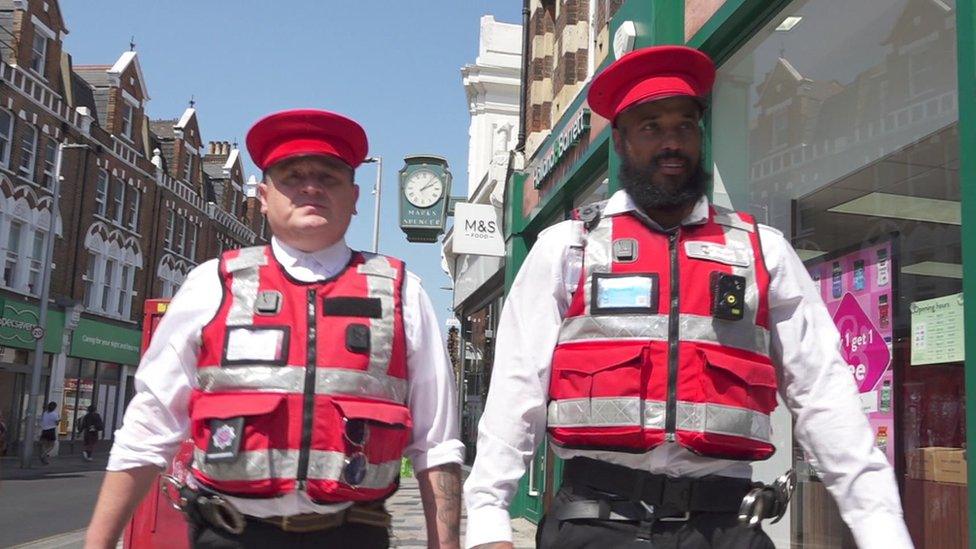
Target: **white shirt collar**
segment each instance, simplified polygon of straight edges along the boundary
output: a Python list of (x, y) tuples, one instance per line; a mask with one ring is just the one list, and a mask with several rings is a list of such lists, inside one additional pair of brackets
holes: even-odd
[(328, 247), (314, 252), (304, 252), (286, 244), (272, 236), (271, 245), (274, 256), (290, 275), (299, 280), (306, 281), (322, 280), (338, 274), (349, 262), (352, 252), (343, 239)]
[[(641, 208), (638, 207), (630, 196), (625, 190), (617, 190), (608, 200), (606, 206), (603, 211), (604, 215), (610, 215), (628, 212), (634, 212), (641, 217), (653, 227), (663, 231), (666, 230), (646, 215)], [(695, 225), (707, 222), (709, 215), (709, 202), (707, 197), (703, 195), (697, 202), (689, 214), (682, 220), (681, 225)]]

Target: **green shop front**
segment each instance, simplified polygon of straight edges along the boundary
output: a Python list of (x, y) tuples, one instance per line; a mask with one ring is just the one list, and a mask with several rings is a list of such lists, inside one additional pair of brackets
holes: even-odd
[[(716, 62), (718, 75), (706, 121), (706, 166), (714, 178), (710, 196), (716, 204), (747, 211), (790, 238), (841, 333), (842, 351), (849, 364), (877, 445), (894, 466), (907, 522), (917, 548), (967, 547), (973, 537), (970, 516), (974, 494), (964, 452), (974, 435), (970, 401), (976, 378), (966, 365), (965, 348), (976, 346), (976, 300), (963, 300), (965, 286), (976, 296), (976, 271), (964, 274), (963, 261), (976, 261), (976, 221), (976, 156), (960, 152), (976, 150), (976, 11), (973, 0), (833, 0), (686, 2), (625, 1), (611, 23), (611, 37), (627, 20), (636, 23), (635, 47), (682, 42), (708, 52)], [(506, 288), (541, 229), (570, 216), (574, 207), (604, 198), (617, 187), (616, 162), (606, 121), (587, 111), (584, 88), (527, 163), (527, 169), (512, 174), (508, 197)], [(798, 472), (799, 485), (786, 519), (766, 528), (779, 547), (855, 547), (813, 463), (794, 440), (790, 414), (781, 406), (773, 420), (777, 455), (754, 467), (755, 478), (769, 481), (791, 467)], [(559, 463), (541, 450), (524, 478), (511, 510), (514, 515), (536, 519), (559, 483)], [(686, 17), (708, 13), (685, 37)], [(578, 131), (581, 118), (588, 118), (585, 130)]]

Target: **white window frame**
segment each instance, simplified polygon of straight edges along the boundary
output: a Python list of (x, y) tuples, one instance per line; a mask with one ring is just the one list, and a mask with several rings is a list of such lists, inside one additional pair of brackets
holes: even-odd
[(187, 183), (193, 183), (191, 178), (193, 165), (193, 159), (194, 155), (190, 151), (189, 147), (184, 147), (184, 152), (186, 157), (184, 164), (184, 178)]
[(86, 309), (93, 310), (94, 290), (97, 286), (96, 279), (97, 264), (100, 260), (100, 256), (89, 250), (88, 257), (88, 263), (86, 267), (86, 271), (83, 277), (85, 291), (84, 296), (84, 304)]
[(121, 118), (121, 129), (120, 134), (131, 142), (133, 140), (134, 128), (134, 120), (136, 108), (134, 105), (127, 100), (123, 99), (122, 101)]
[[(0, 282), (8, 288), (19, 289), (22, 278), (19, 267), (24, 238), (24, 228), (29, 225), (23, 219), (9, 219), (9, 223), (5, 223), (4, 258), (3, 271), (0, 275)], [(11, 243), (11, 234), (15, 224), (17, 228), (17, 235), (15, 241)], [(10, 271), (10, 280), (7, 280), (7, 274), (8, 268)]]
[(188, 222), (187, 239), (187, 253), (183, 255), (192, 260), (195, 259), (195, 255), (197, 243), (198, 228), (195, 224)]
[(177, 232), (178, 238), (178, 242), (174, 242), (173, 249), (178, 253), (185, 256), (186, 232), (187, 219), (181, 216), (176, 218), (178, 227)]
[[(39, 31), (35, 24), (35, 31), (31, 47), (31, 55), (29, 67), (32, 71), (46, 80), (45, 71), (47, 60), (48, 45), (50, 38), (43, 33)], [(39, 39), (41, 42), (41, 49), (39, 52), (37, 48)]]
[[(125, 207), (125, 195), (126, 185), (124, 181), (116, 178), (117, 186), (112, 185), (112, 200), (114, 208), (112, 220), (113, 219), (117, 225), (122, 226), (124, 217)], [(118, 194), (116, 194), (116, 189), (118, 189)]]
[(40, 291), (41, 278), (42, 274), (45, 249), (45, 240), (46, 232), (34, 227), (30, 242), (31, 243), (30, 256), (28, 263), (27, 281), (26, 281), (28, 292), (33, 295), (38, 295)]
[(53, 139), (48, 139), (45, 144), (44, 152), (44, 156), (42, 160), (43, 166), (43, 170), (42, 185), (49, 189), (53, 188), (56, 166), (58, 143)]
[(13, 146), (14, 124), (15, 116), (11, 111), (4, 109), (0, 109), (0, 116), (7, 116), (9, 119), (5, 129), (0, 123), (0, 164), (8, 168), (11, 154), (11, 150)]
[[(21, 154), (20, 162), (17, 168), (17, 172), (26, 179), (32, 181), (35, 173), (37, 154), (38, 129), (32, 125), (28, 124), (26, 132), (31, 132), (22, 134), (19, 145)], [(28, 150), (25, 146), (29, 141), (25, 138), (30, 134), (30, 149)]]
[(164, 241), (164, 247), (173, 250), (174, 248), (175, 224), (175, 212), (172, 208), (168, 210), (166, 231)]
[(110, 179), (107, 171), (103, 169), (100, 169), (96, 183), (95, 197), (96, 205), (96, 213), (102, 217), (107, 217), (107, 211), (109, 184)]
[(101, 264), (102, 268), (100, 279), (99, 306), (99, 311), (107, 312), (112, 310), (114, 303), (114, 286), (113, 281), (117, 275), (118, 269), (115, 268), (118, 262), (111, 257), (107, 257)]
[(140, 210), (141, 194), (138, 189), (132, 188), (129, 193), (131, 198), (127, 205), (128, 219), (127, 227), (134, 232), (138, 233), (138, 226), (140, 214)]

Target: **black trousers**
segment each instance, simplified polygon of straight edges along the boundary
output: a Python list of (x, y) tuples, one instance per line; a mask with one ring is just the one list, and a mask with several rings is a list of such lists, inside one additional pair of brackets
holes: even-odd
[(682, 522), (655, 521), (650, 540), (637, 538), (640, 523), (592, 519), (556, 520), (560, 507), (568, 502), (592, 499), (592, 492), (584, 489), (578, 489), (564, 480), (564, 484), (557, 493), (548, 512), (543, 518), (537, 530), (536, 543), (538, 549), (614, 549), (619, 548), (652, 549), (776, 549), (771, 539), (759, 529), (742, 526), (738, 523), (736, 513), (693, 513), (688, 521)]
[(274, 525), (259, 521), (248, 519), (243, 534), (235, 535), (207, 523), (199, 524), (190, 522), (190, 546), (197, 549), (231, 549), (272, 548), (276, 549), (295, 548), (343, 548), (366, 549), (387, 549), (390, 545), (388, 528), (355, 523), (348, 523), (333, 529), (304, 533), (286, 532)]

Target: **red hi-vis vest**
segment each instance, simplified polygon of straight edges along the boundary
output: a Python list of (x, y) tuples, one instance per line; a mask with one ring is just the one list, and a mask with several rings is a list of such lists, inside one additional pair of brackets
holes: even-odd
[[(203, 329), (197, 373), (199, 389), (194, 392), (190, 405), (191, 427), (195, 448), (192, 472), (198, 481), (217, 492), (247, 497), (268, 498), (303, 489), (316, 502), (365, 501), (384, 498), (396, 489), (402, 452), (411, 437), (411, 417), (406, 405), (407, 387), (406, 348), (401, 295), (405, 269), (401, 260), (354, 251), (345, 270), (328, 280), (305, 284), (290, 277), (274, 257), (269, 245), (226, 252), (221, 256), (219, 271), (223, 286), (223, 300), (215, 318)], [(349, 434), (348, 423), (359, 426)]]
[[(643, 453), (667, 442), (675, 442), (697, 454), (726, 459), (759, 460), (768, 458), (776, 449), (770, 442), (770, 414), (776, 406), (777, 376), (769, 357), (768, 272), (763, 261), (757, 227), (752, 216), (711, 207), (707, 223), (683, 226), (669, 234), (650, 229), (635, 212), (605, 216), (586, 234), (580, 283), (562, 325), (553, 357), (549, 391), (548, 430), (555, 444), (566, 447)], [(714, 287), (733, 278), (740, 282), (740, 318), (730, 319), (714, 312), (714, 295), (728, 296)]]

